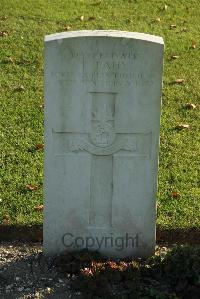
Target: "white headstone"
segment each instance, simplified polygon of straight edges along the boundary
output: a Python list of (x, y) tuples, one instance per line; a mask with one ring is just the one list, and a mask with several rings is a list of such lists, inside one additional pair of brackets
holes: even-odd
[(156, 198), (161, 98), (163, 49), (163, 38), (139, 33), (112, 31), (77, 31), (50, 35), (45, 37), (45, 204), (44, 227), (44, 253), (49, 254), (59, 253), (65, 250), (70, 251), (85, 248), (92, 250), (97, 250), (110, 257), (147, 256), (154, 252), (155, 242)]

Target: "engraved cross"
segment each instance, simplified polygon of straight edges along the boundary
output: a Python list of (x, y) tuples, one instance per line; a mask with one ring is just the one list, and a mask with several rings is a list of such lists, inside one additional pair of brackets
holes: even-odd
[[(141, 150), (142, 144), (140, 140), (141, 135), (144, 135), (144, 139), (149, 138), (151, 134), (149, 133), (144, 134), (126, 133), (117, 133), (115, 130), (115, 108), (117, 93), (109, 92), (91, 92), (91, 131), (88, 133), (78, 133), (64, 132), (65, 138), (63, 151), (66, 153), (71, 152), (78, 152), (83, 151), (88, 152), (91, 156), (90, 194), (89, 219), (88, 224), (93, 227), (112, 227), (112, 211), (113, 189), (113, 157), (118, 151), (126, 151), (126, 156), (135, 153), (140, 154)], [(53, 132), (59, 135), (60, 132)], [(148, 153), (141, 153), (147, 155)]]

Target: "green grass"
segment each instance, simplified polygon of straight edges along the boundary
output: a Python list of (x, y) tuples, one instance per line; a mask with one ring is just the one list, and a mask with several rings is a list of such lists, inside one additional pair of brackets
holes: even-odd
[[(42, 213), (34, 210), (35, 206), (42, 204), (43, 198), (43, 150), (35, 150), (35, 145), (43, 143), (43, 92), (43, 35), (63, 31), (66, 26), (70, 26), (71, 30), (90, 29), (111, 29), (142, 32), (163, 36), (165, 43), (165, 62), (161, 127), (161, 137), (158, 200), (158, 216), (157, 223), (162, 228), (188, 228), (200, 226), (200, 190), (198, 184), (199, 176), (198, 172), (200, 151), (199, 146), (200, 135), (198, 130), (199, 120), (199, 112), (200, 86), (199, 82), (200, 72), (200, 17), (199, 0), (172, 1), (144, 0), (101, 0), (82, 0), (62, 1), (26, 0), (13, 1), (1, 0), (1, 14), (0, 21), (3, 34), (0, 38), (1, 44), (1, 94), (0, 125), (1, 151), (0, 222), (16, 224), (33, 224), (42, 222)], [(193, 110), (186, 110), (184, 105), (190, 101), (199, 107)], [(190, 129), (184, 129), (179, 131), (174, 128), (181, 123), (190, 125)], [(26, 184), (30, 184), (40, 187), (34, 191), (27, 190)], [(180, 78), (185, 80), (183, 84), (170, 84)], [(180, 193), (179, 198), (172, 198), (171, 191)], [(171, 60), (171, 55), (178, 55), (179, 59)], [(169, 29), (172, 24), (176, 24), (176, 28)], [(84, 20), (79, 20), (83, 14)], [(195, 43), (196, 49), (192, 47)]]

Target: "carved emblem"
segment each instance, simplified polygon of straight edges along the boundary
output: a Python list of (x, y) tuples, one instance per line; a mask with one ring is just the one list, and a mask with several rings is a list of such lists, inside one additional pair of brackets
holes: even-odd
[(114, 116), (111, 110), (109, 110), (107, 105), (101, 105), (96, 111), (92, 112), (92, 131), (90, 135), (92, 141), (94, 145), (101, 147), (105, 147), (109, 146), (114, 142), (116, 135), (115, 131), (114, 130)]
[(139, 148), (137, 134), (133, 133), (120, 133), (115, 131), (115, 100), (116, 94), (113, 93), (97, 92), (92, 93), (91, 118), (91, 130), (85, 134), (81, 133), (72, 134), (72, 132), (65, 132), (70, 134), (65, 136), (65, 141), (62, 143), (65, 148), (64, 152), (74, 152), (85, 151), (93, 155), (104, 156), (112, 155), (120, 151), (137, 152)]

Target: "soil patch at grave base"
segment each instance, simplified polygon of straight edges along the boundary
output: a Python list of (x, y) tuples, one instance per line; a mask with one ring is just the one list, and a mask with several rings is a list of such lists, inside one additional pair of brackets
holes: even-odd
[(129, 259), (117, 260), (107, 259), (96, 252), (92, 252), (85, 250), (70, 253), (66, 252), (60, 255), (49, 257), (42, 255), (42, 242), (33, 243), (12, 241), (13, 242), (0, 242), (0, 298), (5, 299), (15, 298), (22, 299), (62, 298), (81, 299), (116, 299), (149, 298), (153, 299), (157, 298), (170, 299), (199, 299), (200, 286), (198, 281), (200, 265), (199, 255), (200, 251), (200, 246), (176, 246), (176, 244), (169, 246), (165, 244), (156, 246), (156, 254), (148, 259)]
[(36, 243), (19, 242), (14, 241), (10, 242), (0, 242), (0, 299), (36, 299), (49, 298), (61, 299), (68, 298), (74, 299), (80, 298), (80, 292), (74, 291), (70, 288), (70, 278), (66, 275), (62, 275), (55, 267), (52, 258), (47, 258), (42, 255), (42, 245), (40, 242)]
[[(42, 242), (43, 237), (42, 232), (42, 225), (18, 226), (20, 225), (0, 225), (0, 241), (12, 241), (14, 240), (19, 241), (38, 242)], [(199, 239), (200, 241), (200, 228), (193, 228), (183, 229), (179, 228), (175, 229), (164, 229), (157, 226), (156, 238), (158, 243), (167, 243), (171, 244), (175, 243), (186, 244), (200, 244)]]

